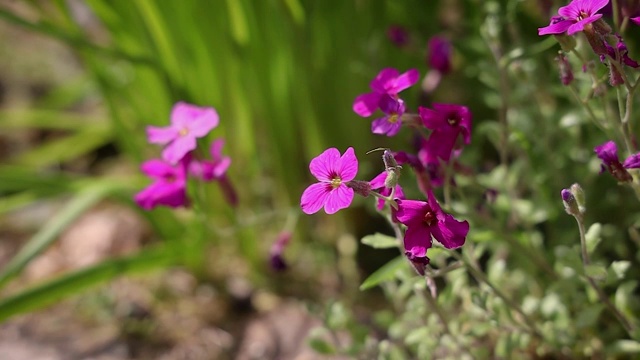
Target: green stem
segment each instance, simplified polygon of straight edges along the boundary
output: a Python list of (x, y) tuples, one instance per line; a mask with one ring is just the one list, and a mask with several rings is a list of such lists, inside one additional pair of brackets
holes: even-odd
[(627, 318), (619, 311), (592, 277), (588, 275), (587, 268), (590, 263), (589, 255), (587, 250), (586, 241), (586, 232), (584, 224), (584, 220), (582, 215), (575, 215), (574, 217), (578, 225), (579, 231), (583, 265), (586, 279), (591, 286), (596, 292), (602, 302), (614, 315), (623, 326), (629, 335), (633, 338), (634, 328)]

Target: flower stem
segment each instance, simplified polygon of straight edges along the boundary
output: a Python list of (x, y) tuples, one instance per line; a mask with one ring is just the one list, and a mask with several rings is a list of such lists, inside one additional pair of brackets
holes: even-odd
[(583, 265), (586, 279), (591, 286), (596, 292), (602, 302), (615, 316), (625, 329), (629, 335), (633, 338), (634, 328), (631, 323), (615, 306), (601, 288), (592, 277), (587, 274), (587, 268), (590, 263), (589, 255), (587, 250), (586, 241), (586, 233), (584, 223), (584, 217), (580, 214), (574, 216), (578, 224), (579, 231)]
[(449, 253), (458, 260), (462, 261), (469, 273), (480, 283), (484, 283), (490, 287), (496, 295), (500, 298), (513, 310), (522, 316), (531, 334), (543, 341), (544, 337), (539, 331), (536, 326), (534, 321), (510, 298), (500, 290), (497, 286), (492, 283), (482, 271), (478, 269), (477, 265), (474, 261), (469, 259), (462, 254), (460, 254), (454, 250), (449, 252)]

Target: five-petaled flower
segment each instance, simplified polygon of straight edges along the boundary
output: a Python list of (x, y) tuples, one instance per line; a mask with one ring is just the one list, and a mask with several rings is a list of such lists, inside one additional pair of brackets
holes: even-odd
[(466, 221), (458, 221), (451, 215), (444, 212), (437, 202), (433, 193), (429, 190), (427, 202), (415, 200), (397, 200), (398, 208), (395, 212), (395, 218), (401, 223), (407, 226), (404, 237), (405, 254), (420, 273), (423, 274), (424, 268), (428, 263), (427, 251), (432, 245), (432, 237), (442, 244), (446, 249), (454, 249), (462, 246), (464, 243), (469, 230), (469, 223)]
[(336, 148), (329, 148), (312, 160), (309, 167), (310, 171), (316, 178), (319, 182), (311, 185), (305, 189), (301, 197), (301, 209), (307, 214), (312, 214), (318, 211), (323, 207), (327, 214), (332, 214), (349, 206), (354, 198), (354, 189), (347, 186), (347, 183), (353, 180), (357, 174), (358, 168), (358, 161), (355, 155), (353, 147), (349, 147), (342, 156)]
[(608, 141), (594, 148), (594, 150), (597, 156), (602, 160), (601, 169), (601, 173), (607, 170), (620, 182), (628, 182), (633, 180), (633, 179), (626, 169), (631, 169), (640, 168), (640, 153), (632, 154), (622, 163), (620, 163), (617, 152), (617, 145), (612, 141)]
[(559, 16), (553, 16), (549, 25), (538, 29), (538, 35), (559, 34), (566, 33), (571, 35), (584, 30), (586, 25), (593, 23), (603, 16), (597, 12), (607, 5), (610, 0), (573, 0), (571, 3), (563, 7), (559, 8), (558, 12)]
[(370, 84), (372, 92), (357, 96), (353, 104), (353, 109), (356, 114), (363, 117), (370, 117), (380, 106), (380, 101), (385, 94), (396, 99), (398, 98), (398, 93), (415, 84), (419, 78), (419, 72), (415, 69), (411, 69), (406, 72), (401, 74), (395, 68), (386, 68), (382, 70)]
[(155, 159), (144, 162), (141, 166), (141, 171), (156, 181), (135, 195), (134, 199), (139, 206), (146, 210), (150, 210), (159, 205), (163, 205), (175, 208), (186, 205), (188, 202), (186, 192), (187, 170), (189, 162), (189, 157), (187, 156), (180, 161), (177, 165), (173, 166), (159, 159)]
[(183, 102), (179, 102), (174, 105), (171, 114), (171, 125), (167, 127), (163, 127), (147, 126), (148, 141), (151, 143), (167, 145), (162, 153), (163, 159), (172, 164), (176, 164), (187, 154), (196, 148), (197, 144), (196, 139), (206, 136), (210, 131), (218, 125), (219, 119), (217, 112), (212, 107), (201, 107)]
[(384, 117), (376, 119), (372, 123), (371, 131), (375, 134), (385, 134), (388, 136), (395, 136), (399, 131), (402, 124), (401, 118), (405, 111), (404, 101), (400, 99), (396, 99), (387, 95), (383, 95), (379, 102), (380, 108), (385, 115)]

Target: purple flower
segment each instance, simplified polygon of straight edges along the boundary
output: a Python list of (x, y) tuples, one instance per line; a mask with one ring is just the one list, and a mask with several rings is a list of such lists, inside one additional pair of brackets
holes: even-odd
[(320, 182), (313, 184), (306, 188), (301, 197), (301, 209), (307, 214), (312, 214), (318, 211), (323, 207), (327, 214), (332, 214), (349, 206), (353, 200), (354, 194), (354, 190), (345, 184), (354, 179), (358, 170), (358, 161), (355, 155), (353, 148), (349, 147), (343, 155), (335, 148), (329, 148), (312, 160), (309, 167), (311, 172)]
[(631, 21), (637, 25), (640, 25), (640, 16), (636, 17), (634, 17), (630, 18)]
[(401, 118), (405, 111), (404, 101), (400, 99), (396, 99), (384, 94), (379, 101), (379, 108), (387, 115), (373, 121), (371, 129), (374, 134), (378, 134), (390, 136), (396, 135), (400, 130), (402, 123)]
[(606, 6), (609, 0), (574, 0), (566, 6), (559, 8), (558, 12), (559, 16), (552, 17), (550, 25), (538, 29), (538, 35), (559, 34), (566, 32), (571, 35), (584, 30), (585, 26), (594, 22), (601, 18), (602, 14), (596, 13)]
[(161, 160), (157, 159), (149, 160), (142, 164), (141, 171), (156, 181), (135, 195), (134, 200), (141, 207), (146, 210), (150, 210), (159, 205), (163, 205), (175, 208), (186, 205), (188, 201), (186, 193), (186, 172), (189, 160), (186, 156), (178, 165), (173, 166)]
[(288, 266), (284, 259), (283, 255), (284, 251), (292, 236), (290, 232), (286, 231), (282, 231), (278, 236), (276, 240), (272, 245), (270, 251), (270, 263), (272, 268), (276, 271), (282, 271), (287, 270)]
[(424, 125), (435, 132), (443, 132), (443, 136), (456, 136), (461, 133), (465, 144), (469, 144), (471, 140), (471, 133), (472, 115), (467, 107), (459, 105), (433, 103), (433, 110), (423, 107), (419, 107), (419, 113)]
[(408, 44), (409, 40), (409, 35), (406, 29), (401, 26), (395, 25), (389, 27), (387, 31), (387, 36), (391, 42), (395, 44), (398, 47), (403, 47)]
[(419, 78), (419, 72), (415, 69), (411, 69), (401, 75), (395, 68), (386, 68), (382, 70), (370, 84), (372, 92), (357, 96), (353, 104), (353, 109), (356, 114), (363, 117), (369, 117), (379, 108), (380, 102), (383, 95), (387, 95), (393, 98), (398, 98), (398, 93), (415, 84)]
[(607, 170), (620, 182), (629, 182), (633, 179), (626, 169), (633, 168), (640, 168), (640, 163), (639, 161), (640, 153), (637, 153), (630, 156), (625, 160), (624, 164), (620, 163), (617, 152), (617, 145), (612, 141), (608, 141), (594, 148), (594, 150), (597, 156), (602, 160), (601, 173)]
[(427, 250), (432, 246), (432, 237), (441, 243), (445, 248), (452, 249), (457, 248), (463, 245), (469, 230), (469, 225), (467, 221), (458, 221), (451, 215), (443, 212), (435, 198), (432, 191), (428, 191), (428, 202), (413, 200), (397, 200), (398, 208), (395, 214), (397, 220), (407, 226), (404, 239), (405, 254), (418, 270), (428, 263), (429, 259), (426, 255)]
[[(606, 53), (614, 60), (620, 63), (628, 66), (634, 68), (640, 67), (640, 64), (628, 56), (628, 50), (624, 41), (620, 35), (616, 34), (617, 43), (615, 48), (605, 41), (603, 41), (603, 44), (606, 49)], [(604, 62), (604, 56), (601, 56), (601, 62)]]
[(224, 139), (216, 139), (211, 143), (210, 150), (211, 160), (196, 161), (192, 161), (190, 165), (189, 171), (191, 175), (198, 177), (206, 181), (221, 179), (225, 174), (231, 163), (230, 157), (224, 156), (222, 154), (222, 148), (224, 145)]
[[(385, 187), (385, 181), (387, 177), (387, 171), (383, 171), (373, 179), (369, 182), (372, 189), (381, 189), (379, 193), (384, 196), (390, 196), (391, 192), (390, 188)], [(405, 199), (405, 196), (401, 186), (396, 184), (395, 189), (394, 198), (399, 199)], [(384, 207), (386, 202), (382, 199), (378, 198), (376, 207), (380, 211), (382, 211)]]
[(436, 70), (442, 74), (448, 74), (451, 70), (451, 61), (452, 47), (450, 42), (446, 38), (439, 36), (434, 36), (429, 39), (427, 47), (428, 47), (428, 63), (431, 68)]
[(148, 141), (151, 143), (167, 145), (162, 153), (162, 158), (172, 164), (176, 164), (188, 153), (195, 149), (197, 145), (196, 139), (206, 136), (210, 131), (218, 125), (219, 119), (217, 112), (212, 107), (201, 107), (183, 102), (179, 102), (174, 105), (171, 114), (171, 125), (167, 127), (160, 127), (148, 126), (147, 131)]

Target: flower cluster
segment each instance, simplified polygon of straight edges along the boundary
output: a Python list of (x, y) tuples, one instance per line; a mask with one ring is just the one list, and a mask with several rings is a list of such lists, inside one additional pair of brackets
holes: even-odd
[[(567, 5), (559, 8), (558, 15), (551, 18), (549, 25), (538, 29), (538, 35), (555, 35), (565, 50), (569, 50), (575, 46), (575, 42), (567, 41), (568, 37), (582, 32), (593, 50), (599, 57), (601, 62), (613, 62), (610, 67), (610, 85), (619, 85), (625, 83), (618, 67), (626, 66), (634, 68), (639, 68), (640, 64), (628, 56), (628, 50), (622, 37), (618, 34), (613, 34), (611, 28), (602, 18), (602, 10), (609, 4), (609, 0), (573, 0)], [(630, 18), (631, 21), (638, 24), (640, 18)], [(563, 74), (563, 82), (566, 86), (566, 78)]]
[[(394, 153), (387, 149), (383, 155), (385, 170), (368, 182), (355, 180), (358, 170), (358, 161), (354, 149), (350, 147), (341, 155), (338, 149), (332, 148), (326, 150), (311, 161), (309, 168), (311, 173), (319, 181), (304, 190), (300, 202), (303, 213), (312, 214), (323, 208), (328, 215), (350, 206), (356, 194), (366, 197), (373, 194), (377, 199), (376, 208), (382, 212), (387, 205), (391, 212), (391, 219), (397, 224), (406, 226), (403, 242), (406, 256), (420, 274), (424, 274), (428, 263), (427, 250), (431, 247), (434, 238), (446, 248), (453, 249), (463, 245), (469, 230), (469, 222), (457, 220), (451, 215), (444, 212), (435, 197), (434, 188), (445, 184), (446, 175), (452, 174), (463, 147), (471, 143), (472, 113), (465, 105), (435, 103), (428, 107), (418, 107), (417, 113), (408, 113), (405, 102), (398, 94), (418, 82), (419, 74), (415, 68), (402, 73), (392, 68), (385, 68), (370, 82), (371, 92), (357, 96), (353, 104), (353, 110), (358, 116), (369, 117), (379, 110), (384, 114), (372, 122), (371, 131), (375, 134), (390, 136), (397, 135), (404, 125), (411, 125), (418, 137), (416, 153), (401, 151)], [(398, 181), (401, 166), (406, 164), (415, 171), (420, 189), (428, 201), (406, 199), (404, 192)], [(430, 44), (437, 56), (444, 57), (430, 62), (439, 66), (434, 71), (445, 73), (451, 69), (448, 60), (450, 49), (442, 44), (443, 39), (437, 39), (440, 44)]]
[(147, 126), (147, 136), (149, 143), (164, 145), (161, 159), (153, 159), (142, 164), (141, 169), (143, 173), (152, 178), (154, 182), (134, 196), (134, 201), (144, 209), (150, 210), (157, 206), (162, 205), (176, 208), (188, 205), (189, 201), (187, 194), (187, 181), (190, 176), (204, 181), (217, 181), (220, 185), (227, 200), (234, 206), (237, 202), (237, 196), (226, 175), (227, 170), (231, 163), (231, 158), (222, 155), (223, 139), (213, 140), (209, 150), (211, 159), (201, 160), (196, 158), (197, 139), (205, 137), (219, 124), (219, 118), (217, 112), (212, 107), (201, 107), (183, 102), (177, 102), (171, 112), (170, 125), (166, 127)]

